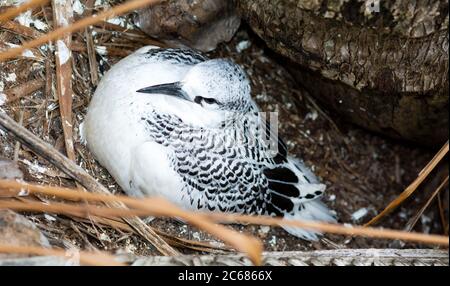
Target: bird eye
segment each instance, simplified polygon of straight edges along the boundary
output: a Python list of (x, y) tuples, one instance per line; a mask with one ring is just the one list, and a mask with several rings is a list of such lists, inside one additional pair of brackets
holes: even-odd
[(218, 104), (218, 101), (213, 98), (207, 98), (199, 96), (197, 96), (196, 98), (195, 96), (194, 102), (198, 103), (196, 104), (201, 104), (201, 102), (205, 102), (207, 104), (211, 104), (215, 103)]
[(218, 103), (217, 102), (215, 99), (211, 98), (203, 98), (204, 102), (208, 104)]

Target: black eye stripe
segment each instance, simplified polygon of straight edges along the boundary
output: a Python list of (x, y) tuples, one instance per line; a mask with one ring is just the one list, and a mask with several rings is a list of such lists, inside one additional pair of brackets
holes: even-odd
[(212, 104), (214, 103), (219, 104), (219, 102), (213, 98), (207, 98), (199, 96), (197, 96), (194, 98), (194, 102), (198, 104), (200, 104), (202, 101), (208, 104)]

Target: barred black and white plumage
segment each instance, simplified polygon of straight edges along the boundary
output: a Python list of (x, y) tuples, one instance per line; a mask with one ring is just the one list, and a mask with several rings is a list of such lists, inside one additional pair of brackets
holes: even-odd
[(170, 62), (174, 64), (181, 64), (194, 65), (207, 60), (208, 58), (192, 50), (186, 49), (180, 50), (182, 49), (176, 49), (170, 48), (166, 49), (157, 48), (146, 51), (145, 56), (148, 60), (161, 62), (162, 61)]
[[(137, 196), (160, 195), (187, 209), (278, 216), (291, 219), (334, 221), (334, 217), (320, 200), (325, 188), (304, 164), (288, 155), (285, 145), (258, 113), (258, 108), (250, 96), (250, 85), (243, 69), (230, 60), (220, 59), (211, 60), (191, 50), (167, 49), (145, 47), (119, 62), (106, 74), (99, 85), (88, 110), (83, 130), (83, 135), (90, 150), (129, 195)], [(297, 228), (285, 227), (288, 232), (306, 239), (317, 239), (316, 233)]]

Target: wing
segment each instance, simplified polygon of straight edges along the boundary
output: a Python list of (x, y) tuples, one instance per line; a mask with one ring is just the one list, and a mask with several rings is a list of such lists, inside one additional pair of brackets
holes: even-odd
[[(185, 200), (188, 204), (197, 209), (218, 210), (225, 212), (235, 212), (253, 214), (266, 214), (280, 216), (293, 211), (300, 203), (310, 199), (307, 195), (311, 190), (311, 184), (301, 178), (301, 171), (290, 162), (287, 156), (286, 146), (281, 139), (277, 139), (278, 151), (273, 157), (266, 142), (255, 137), (253, 141), (250, 136), (259, 130), (266, 136), (271, 134), (265, 125), (255, 125), (254, 118), (246, 118), (239, 120), (242, 124), (236, 128), (214, 129), (206, 129), (187, 125), (178, 118), (171, 115), (153, 113), (151, 117), (145, 121), (149, 133), (156, 142), (170, 148), (172, 152), (170, 156), (171, 165), (180, 176), (184, 184), (182, 192)], [(303, 188), (299, 189), (303, 181)], [(247, 133), (252, 129), (252, 134)]]

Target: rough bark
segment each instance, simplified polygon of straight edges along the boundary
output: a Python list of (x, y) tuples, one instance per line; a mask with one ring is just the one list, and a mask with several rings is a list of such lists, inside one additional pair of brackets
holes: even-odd
[[(443, 266), (448, 265), (448, 251), (444, 250), (423, 249), (339, 249), (337, 250), (328, 250), (305, 252), (298, 251), (276, 252), (268, 252), (263, 254), (263, 265), (268, 266), (420, 266)], [(241, 255), (205, 255), (201, 256), (193, 255), (186, 255), (175, 257), (150, 257), (140, 258), (134, 261), (132, 265), (137, 266), (159, 265), (160, 266), (248, 266), (252, 264), (247, 258)]]
[[(263, 264), (266, 266), (448, 266), (448, 250), (423, 249), (343, 249), (341, 250), (333, 250), (302, 252), (298, 251), (276, 252), (263, 253)], [(252, 265), (251, 261), (243, 255), (229, 254), (231, 255), (186, 255), (170, 257), (153, 256), (151, 257), (136, 257), (133, 255), (128, 255), (117, 259), (135, 266), (248, 266)], [(67, 265), (68, 261), (61, 257), (46, 256), (36, 257), (0, 259), (0, 266)]]
[(169, 41), (172, 46), (182, 44), (203, 51), (210, 51), (215, 49), (216, 45), (222, 42), (226, 42), (230, 40), (240, 25), (240, 19), (237, 15), (235, 9), (234, 1), (212, 0), (199, 0), (195, 1), (187, 0), (170, 0), (139, 11), (135, 21), (143, 31), (152, 36), (160, 39)]
[(315, 97), (325, 105), (342, 115), (346, 119), (371, 130), (433, 146), (440, 145), (448, 138), (448, 6), (446, 1), (428, 0), (411, 1), (407, 0), (379, 1), (379, 12), (371, 13), (365, 5), (371, 1), (317, 0), (306, 1), (286, 0), (265, 1), (255, 0), (239, 0), (238, 5), (239, 12), (257, 34), (266, 42), (269, 47), (289, 59), (288, 64), (290, 69), (301, 84)]
[[(49, 241), (33, 222), (19, 214), (9, 210), (0, 210), (0, 245), (23, 246), (50, 247)], [(0, 253), (0, 266), (3, 259), (16, 259), (25, 255), (21, 254), (10, 254)]]

